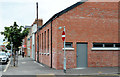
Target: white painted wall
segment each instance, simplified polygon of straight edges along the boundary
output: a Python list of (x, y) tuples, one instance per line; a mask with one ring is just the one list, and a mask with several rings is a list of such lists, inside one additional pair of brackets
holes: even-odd
[(32, 27), (32, 57), (34, 61), (35, 59), (35, 34), (34, 34), (37, 30), (37, 24), (34, 24)]

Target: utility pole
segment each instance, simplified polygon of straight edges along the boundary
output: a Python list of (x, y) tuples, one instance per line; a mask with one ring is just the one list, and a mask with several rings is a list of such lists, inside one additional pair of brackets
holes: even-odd
[(38, 28), (38, 2), (36, 2), (36, 11), (37, 15), (36, 13), (37, 17), (37, 62), (39, 62), (39, 41)]
[[(64, 42), (64, 67), (63, 70), (65, 74), (66, 72), (66, 57), (65, 44), (65, 25), (64, 27), (64, 31), (62, 33), (62, 39)], [(62, 27), (59, 27), (60, 30)]]
[(37, 15), (36, 13), (37, 21), (37, 30), (38, 28), (38, 2), (36, 2), (36, 11)]
[[(64, 40), (64, 73), (66, 73), (66, 56), (65, 45), (65, 38)], [(65, 25), (64, 27), (64, 33), (65, 31)]]

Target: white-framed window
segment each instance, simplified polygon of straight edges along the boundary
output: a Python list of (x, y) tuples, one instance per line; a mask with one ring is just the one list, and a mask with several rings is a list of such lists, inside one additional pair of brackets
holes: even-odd
[(73, 48), (73, 45), (72, 47), (73, 43), (71, 42), (66, 42), (65, 45), (66, 48)]
[(48, 54), (49, 52), (49, 28), (48, 31), (48, 35), (47, 33), (48, 37), (47, 35), (48, 44), (47, 42), (48, 48)]
[[(65, 42), (65, 46), (65, 50), (74, 50), (73, 46), (73, 42)], [(64, 48), (62, 48), (63, 49), (64, 51)]]
[(93, 50), (120, 50), (120, 43), (93, 43), (92, 51)]

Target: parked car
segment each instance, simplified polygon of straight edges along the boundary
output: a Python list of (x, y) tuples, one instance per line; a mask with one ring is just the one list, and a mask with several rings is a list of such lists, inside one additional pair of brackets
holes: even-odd
[(9, 59), (5, 52), (0, 52), (0, 63), (7, 63)]

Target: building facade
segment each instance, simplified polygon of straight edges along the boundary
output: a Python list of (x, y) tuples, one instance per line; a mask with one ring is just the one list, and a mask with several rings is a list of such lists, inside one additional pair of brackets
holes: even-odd
[(28, 52), (27, 54), (27, 36), (25, 36), (25, 38), (23, 40), (22, 48), (22, 52), (24, 52), (24, 56), (27, 56)]
[(26, 38), (27, 44), (26, 43), (27, 50), (27, 55), (26, 56), (30, 57), (30, 45), (31, 33), (31, 26), (26, 26), (24, 27), (29, 29), (29, 33), (27, 37), (26, 36), (27, 40)]
[(6, 50), (8, 49), (4, 46), (6, 45), (0, 45), (0, 51), (5, 50)]
[(31, 48), (30, 46), (31, 50), (31, 54), (30, 55), (33, 60), (36, 60), (36, 53), (37, 55), (36, 50), (36, 46), (37, 48), (35, 41), (36, 37), (37, 39), (36, 34), (37, 30), (39, 26), (41, 26), (43, 22), (43, 20), (42, 19), (38, 19), (38, 27), (37, 25), (37, 20), (35, 20), (31, 26), (31, 33), (30, 42)]
[[(118, 8), (119, 2), (89, 2), (85, 1), (87, 2), (78, 2), (75, 4), (65, 9), (58, 13), (57, 13), (52, 17), (43, 25), (39, 28), (37, 37), (39, 38), (39, 42), (37, 39), (36, 42), (39, 48), (39, 62), (44, 64), (50, 67), (57, 69), (63, 69), (64, 52), (63, 47), (64, 47), (62, 39), (62, 34), (63, 28), (65, 25), (66, 31), (66, 49), (66, 55), (67, 65), (66, 63), (67, 68), (71, 68), (88, 67), (113, 67), (118, 66), (118, 54), (120, 50), (119, 47), (120, 47), (119, 34), (119, 29), (120, 29), (118, 25), (119, 24), (118, 19)], [(60, 29), (59, 31), (59, 27), (62, 27), (61, 31)]]
[(31, 27), (32, 26), (25, 26), (25, 29), (29, 29), (29, 33), (27, 37), (26, 35), (24, 39), (23, 38), (22, 51), (26, 52), (25, 53), (24, 55), (26, 56), (30, 56), (30, 35), (31, 31), (30, 33)]

